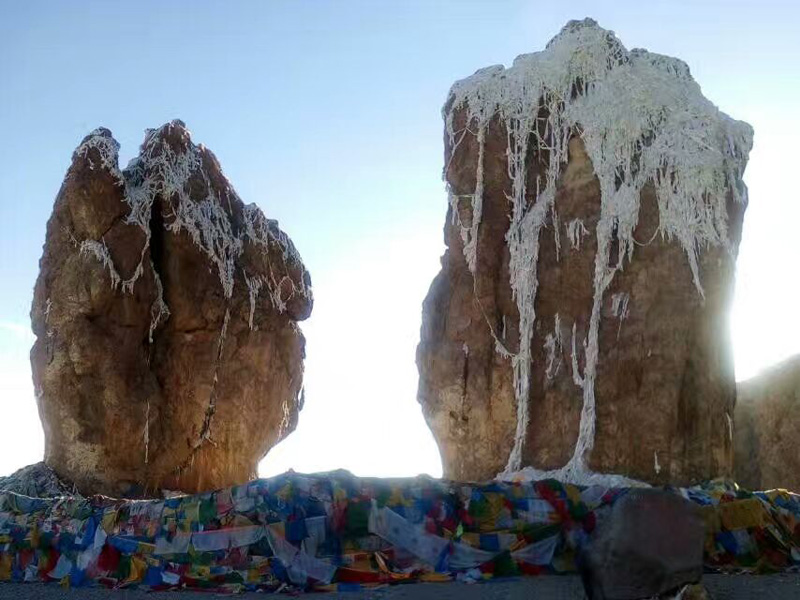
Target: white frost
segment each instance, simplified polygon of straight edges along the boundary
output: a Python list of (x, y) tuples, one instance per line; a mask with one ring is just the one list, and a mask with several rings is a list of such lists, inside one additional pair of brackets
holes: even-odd
[(148, 465), (149, 459), (149, 436), (150, 414), (150, 400), (148, 399), (147, 401), (145, 419), (145, 426), (143, 432), (143, 439), (145, 448), (145, 452), (144, 463)]
[(158, 326), (169, 318), (170, 311), (163, 298), (163, 287), (160, 276), (153, 266), (151, 260), (151, 267), (153, 271), (157, 289), (157, 296), (151, 308), (151, 320), (149, 330), (149, 342), (153, 344), (153, 334)]
[(98, 241), (88, 239), (81, 242), (79, 248), (80, 255), (92, 255), (101, 263), (103, 267), (108, 269), (111, 282), (112, 289), (117, 289), (122, 281), (120, 276), (116, 269), (107, 246), (104, 240)]
[(571, 345), (572, 351), (571, 355), (572, 359), (572, 369), (573, 381), (578, 388), (583, 388), (584, 384), (584, 379), (580, 372), (580, 370), (577, 353), (577, 344), (576, 340), (577, 336), (577, 330), (576, 332), (577, 323), (573, 323), (572, 334), (572, 343)]
[(612, 314), (620, 320), (624, 320), (629, 314), (628, 304), (630, 299), (629, 293), (624, 292), (621, 292), (612, 294)]
[(250, 329), (254, 330), (254, 317), (257, 299), (265, 280), (259, 276), (255, 276), (250, 279), (245, 271), (244, 276), (246, 284), (248, 287), (250, 308), (248, 321)]
[(605, 474), (595, 473), (588, 470), (582, 471), (560, 469), (552, 470), (542, 470), (531, 467), (526, 467), (517, 471), (506, 471), (497, 475), (496, 479), (500, 481), (513, 482), (522, 482), (539, 481), (547, 479), (556, 479), (562, 482), (580, 486), (601, 486), (609, 488), (650, 487), (650, 485), (645, 482), (615, 474)]
[(619, 292), (612, 295), (612, 313), (619, 321), (617, 336), (618, 340), (620, 334), (623, 321), (629, 316), (629, 307), (630, 295), (626, 292)]
[(586, 228), (581, 219), (574, 219), (567, 224), (567, 233), (572, 249), (580, 250), (580, 248), (583, 237), (589, 234), (589, 232)]
[[(169, 317), (170, 311), (164, 300), (162, 283), (152, 260), (146, 260), (152, 237), (151, 219), (156, 199), (161, 198), (172, 213), (165, 216), (165, 229), (176, 234), (184, 231), (204, 253), (216, 268), (225, 297), (230, 298), (233, 292), (237, 259), (242, 255), (246, 241), (256, 246), (268, 270), (266, 276), (243, 274), (249, 289), (250, 305), (249, 323), (252, 330), (256, 302), (262, 289), (266, 288), (272, 306), (280, 312), (286, 310), (287, 302), (297, 294), (310, 299), (312, 294), (301, 258), (290, 239), (279, 228), (276, 221), (267, 220), (255, 204), (244, 206), (243, 213), (244, 226), (242, 231), (235, 231), (229, 214), (224, 207), (230, 204), (229, 198), (218, 196), (203, 163), (202, 147), (191, 143), (188, 132), (184, 132), (177, 151), (163, 135), (166, 129), (178, 125), (170, 123), (158, 129), (148, 129), (139, 155), (121, 172), (118, 165), (119, 145), (107, 129), (97, 129), (85, 138), (74, 154), (89, 159), (91, 169), (101, 166), (118, 177), (125, 190), (124, 200), (130, 208), (126, 222), (142, 229), (145, 237), (138, 264), (129, 279), (123, 279), (117, 270), (104, 241), (87, 239), (79, 242), (70, 234), (82, 254), (94, 256), (109, 272), (113, 289), (121, 288), (123, 293), (132, 293), (136, 282), (148, 265), (155, 277), (158, 295), (151, 309), (150, 342), (156, 328)], [(277, 274), (268, 252), (277, 246), (280, 263)], [(95, 149), (100, 155), (100, 165), (96, 165), (88, 151)], [(239, 198), (226, 179), (225, 190), (229, 197)], [(193, 189), (206, 189), (206, 197), (199, 199)], [(299, 273), (299, 283), (283, 273)], [(193, 178), (204, 185), (192, 187)]]
[[(128, 222), (138, 225), (147, 235), (146, 250), (152, 235), (149, 224), (154, 202), (157, 197), (165, 198), (174, 208), (171, 221), (165, 222), (165, 228), (173, 233), (186, 232), (217, 268), (225, 296), (230, 298), (233, 290), (235, 260), (242, 251), (242, 240), (233, 232), (230, 218), (223, 208), (222, 199), (216, 195), (206, 172), (202, 167), (201, 149), (188, 139), (188, 132), (182, 142), (186, 145), (177, 152), (161, 134), (165, 129), (174, 125), (168, 124), (157, 130), (148, 130), (139, 156), (132, 161), (125, 170), (126, 180), (126, 202), (131, 206)], [(208, 193), (207, 198), (193, 199), (189, 184), (192, 177), (201, 178)]]
[[(278, 226), (277, 221), (267, 219), (255, 204), (250, 204), (244, 207), (243, 213), (245, 228), (241, 238), (261, 248), (268, 272), (266, 278), (260, 277), (257, 283), (249, 284), (251, 303), (251, 330), (254, 302), (261, 288), (266, 284), (272, 306), (281, 313), (285, 311), (287, 302), (297, 295), (312, 298), (312, 289), (306, 284), (305, 271), (302, 260), (292, 241)], [(269, 253), (270, 247), (275, 245), (279, 248), (281, 264), (284, 273), (290, 273), (293, 268), (301, 274), (296, 283), (288, 274), (277, 277)]]
[(561, 330), (560, 318), (557, 312), (554, 319), (554, 329), (553, 333), (548, 333), (544, 343), (544, 348), (547, 354), (546, 376), (547, 380), (551, 380), (557, 373), (561, 365), (561, 356), (563, 344)]
[(89, 151), (93, 149), (99, 153), (100, 159), (100, 167), (107, 170), (118, 178), (120, 184), (123, 184), (123, 177), (118, 165), (118, 152), (120, 147), (118, 142), (112, 138), (110, 131), (102, 128), (99, 128), (92, 131), (82, 142), (74, 152), (75, 157), (79, 156), (88, 160), (90, 169), (94, 170), (97, 166), (92, 160)]
[[(532, 337), (534, 330), (540, 231), (554, 210), (556, 184), (568, 157), (568, 142), (573, 135), (580, 135), (599, 181), (601, 192), (600, 218), (594, 231), (597, 241), (594, 276), (594, 297), (585, 349), (584, 374), (578, 374), (573, 332), (573, 378), (582, 385), (583, 403), (578, 441), (571, 461), (560, 470), (561, 478), (583, 478), (594, 442), (595, 420), (594, 382), (598, 360), (598, 338), (603, 296), (617, 271), (633, 258), (641, 189), (648, 181), (654, 185), (660, 220), (659, 232), (665, 239), (678, 241), (684, 249), (699, 296), (704, 297), (698, 266), (698, 254), (711, 245), (733, 251), (728, 235), (727, 199), (745, 203), (746, 192), (741, 178), (752, 143), (752, 130), (747, 124), (730, 119), (705, 98), (682, 61), (641, 50), (627, 51), (615, 36), (589, 19), (571, 22), (541, 52), (520, 56), (508, 70), (499, 65), (483, 69), (452, 86), (444, 116), (452, 153), (467, 133), (478, 136), (481, 153), (488, 123), (496, 117), (506, 129), (511, 222), (506, 237), (510, 258), (510, 284), (519, 314), (520, 351), (511, 356), (517, 404), (517, 429), (506, 472), (519, 471), (527, 431)], [(476, 167), (476, 191), (469, 231), (463, 231), (466, 261), (474, 269), (482, 204), (483, 156)], [(527, 176), (531, 156), (540, 157), (544, 151), (549, 155), (545, 170), (531, 182)], [(585, 231), (584, 223), (572, 221), (566, 228), (572, 248), (578, 248)], [(466, 129), (455, 130), (455, 114), (466, 110)], [(617, 256), (611, 257), (612, 240), (617, 241)]]

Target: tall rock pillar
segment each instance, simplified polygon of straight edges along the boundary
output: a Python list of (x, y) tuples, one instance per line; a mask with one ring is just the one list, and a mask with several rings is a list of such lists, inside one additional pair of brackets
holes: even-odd
[(752, 141), (751, 127), (728, 117), (704, 97), (683, 61), (641, 50), (628, 51), (612, 33), (590, 20), (569, 23), (541, 52), (519, 56), (511, 67), (490, 66), (453, 85), (445, 105), (445, 176), (450, 192), (442, 267), (425, 300), (417, 361), (420, 377), (418, 397), (441, 452), (447, 478), (480, 479), (529, 467), (569, 481), (586, 482), (599, 472), (653, 482), (685, 483), (730, 474), (735, 384), (727, 321), (746, 195), (742, 177)]

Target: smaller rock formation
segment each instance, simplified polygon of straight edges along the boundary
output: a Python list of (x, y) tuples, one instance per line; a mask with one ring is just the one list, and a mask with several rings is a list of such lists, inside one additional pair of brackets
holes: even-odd
[(800, 490), (800, 356), (795, 356), (737, 385), (737, 401), (735, 413), (735, 478), (738, 484), (749, 490), (785, 488), (796, 492)]
[(684, 586), (696, 584), (702, 579), (705, 535), (703, 518), (697, 506), (677, 494), (660, 490), (638, 489), (631, 490), (615, 503), (598, 514), (598, 525), (588, 541), (580, 548), (577, 562), (587, 596), (591, 600), (635, 600), (659, 597), (663, 594), (679, 592)]
[(45, 433), (45, 463), (85, 494), (136, 495), (162, 488), (197, 492), (244, 482), (255, 475), (258, 462), (276, 442), (294, 429), (302, 401), (304, 339), (296, 323), (308, 317), (312, 307), (311, 280), (291, 240), (253, 204), (244, 206), (209, 149), (194, 144), (183, 122), (175, 121), (147, 132), (139, 155), (122, 171), (118, 164), (118, 144), (106, 128), (94, 131), (77, 147), (49, 221), (32, 308), (33, 329), (37, 337), (31, 355), (35, 392)]

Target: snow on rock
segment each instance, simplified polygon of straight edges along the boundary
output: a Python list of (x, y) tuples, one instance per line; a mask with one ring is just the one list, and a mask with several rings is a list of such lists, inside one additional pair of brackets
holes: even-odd
[[(475, 434), (489, 444), (496, 434), (513, 438), (504, 465), (506, 472), (517, 471), (533, 458), (530, 451), (549, 464), (564, 453), (547, 448), (549, 440), (530, 431), (536, 403), (542, 419), (558, 416), (552, 403), (537, 396), (542, 369), (550, 380), (556, 337), (546, 331), (554, 316), (548, 305), (572, 296), (573, 310), (559, 312), (564, 326), (573, 328), (572, 375), (581, 405), (578, 427), (562, 422), (561, 433), (576, 431), (571, 454), (560, 467), (563, 478), (580, 482), (588, 476), (598, 429), (600, 377), (603, 363), (620, 373), (638, 361), (639, 347), (626, 350), (632, 360), (622, 361), (616, 342), (603, 349), (604, 317), (613, 313), (620, 345), (644, 329), (659, 339), (663, 332), (643, 321), (648, 302), (663, 303), (651, 293), (660, 289), (692, 336), (707, 328), (701, 323), (724, 319), (746, 195), (742, 177), (752, 142), (752, 128), (723, 114), (704, 97), (683, 61), (641, 50), (627, 51), (615, 35), (589, 19), (569, 22), (543, 51), (518, 57), (510, 68), (491, 66), (453, 84), (443, 111), (447, 145), (445, 171), (456, 238), (446, 232), (449, 250), (428, 298), (418, 359), (421, 373), (420, 398), (440, 445), (454, 443), (447, 417), (456, 388), (440, 361), (447, 358), (450, 335), (467, 338), (474, 357), (479, 345), (470, 336), (490, 337), (508, 361), (485, 356), (477, 385), (491, 400), (475, 400), (476, 418), (495, 420), (494, 426), (476, 425)], [(729, 469), (729, 447), (717, 452), (706, 467), (681, 454), (680, 433), (662, 431), (660, 442), (674, 448), (654, 448), (672, 460), (653, 473), (652, 458), (643, 477), (682, 478)], [(709, 386), (716, 388), (720, 409), (731, 402), (732, 373), (727, 350), (720, 359), (703, 355), (697, 361), (714, 360)], [(507, 412), (509, 399), (499, 399), (495, 372), (511, 368), (513, 432), (497, 422), (499, 404)], [(605, 467), (640, 470), (625, 463), (625, 450), (608, 448), (598, 462)], [(457, 331), (443, 331), (435, 322), (461, 310), (472, 314)], [(677, 348), (665, 360), (672, 371), (691, 360), (688, 351)], [(681, 382), (677, 381), (663, 421), (675, 422)], [(462, 474), (446, 465), (445, 472), (453, 476), (487, 476), (492, 468), (482, 464)], [(516, 321), (517, 332), (497, 338), (499, 316)], [(503, 439), (485, 458), (495, 467), (507, 444)], [(611, 385), (604, 400), (614, 406), (623, 383)], [(724, 345), (727, 334), (717, 331), (702, 345)], [(646, 402), (641, 381), (624, 391)], [(468, 307), (453, 298), (465, 293), (475, 300)], [(716, 407), (703, 417), (717, 427)], [(440, 288), (455, 281), (459, 291), (446, 292)], [(640, 281), (631, 281), (631, 272), (639, 271)], [(687, 277), (694, 293), (687, 295)], [(563, 235), (570, 246), (561, 249)]]

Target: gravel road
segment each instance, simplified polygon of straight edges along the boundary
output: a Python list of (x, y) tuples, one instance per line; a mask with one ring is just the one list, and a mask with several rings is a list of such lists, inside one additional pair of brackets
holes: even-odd
[[(349, 593), (313, 594), (317, 600), (524, 600), (542, 599), (553, 600), (584, 600), (580, 579), (576, 576), (545, 577), (497, 580), (489, 583), (469, 585), (459, 583), (437, 584), (416, 584), (381, 588)], [(107, 590), (99, 588), (63, 589), (55, 584), (0, 584), (0, 600), (196, 600), (217, 597), (213, 594), (190, 592), (169, 592), (151, 593), (133, 590)], [(711, 600), (747, 600), (751, 599), (780, 600), (800, 600), (800, 574), (783, 574), (758, 576), (738, 575), (708, 575), (703, 580)], [(264, 594), (244, 594), (243, 598), (250, 599), (263, 598)]]

